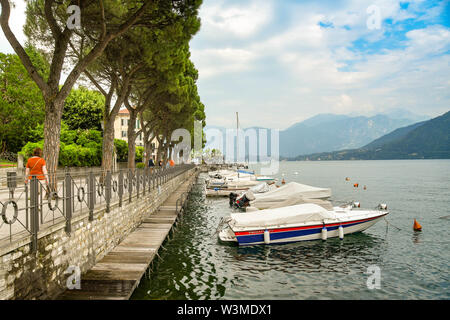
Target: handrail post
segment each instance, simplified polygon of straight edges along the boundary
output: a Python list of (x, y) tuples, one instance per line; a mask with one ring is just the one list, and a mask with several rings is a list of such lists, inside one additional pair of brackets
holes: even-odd
[(132, 180), (133, 176), (132, 171), (131, 169), (128, 169), (128, 185), (129, 199), (129, 203), (131, 203), (132, 197)]
[(120, 170), (119, 173), (119, 184), (118, 189), (119, 203), (119, 207), (122, 207), (122, 200), (123, 196), (124, 184), (123, 170)]
[(136, 191), (137, 193), (136, 198), (139, 198), (140, 181), (140, 170), (136, 168), (135, 170), (136, 182)]
[(111, 212), (110, 211), (111, 193), (111, 184), (112, 176), (111, 171), (108, 170), (106, 174), (105, 189), (106, 210), (107, 213)]
[(65, 229), (66, 233), (70, 234), (71, 230), (72, 211), (73, 207), (72, 200), (73, 200), (72, 195), (72, 179), (69, 172), (67, 168), (65, 170), (64, 197), (65, 217), (66, 221), (66, 225)]
[(95, 179), (93, 171), (91, 169), (88, 176), (88, 197), (89, 217), (89, 221), (93, 221), (94, 217), (93, 216), (95, 201)]
[(143, 192), (143, 196), (145, 196), (146, 190), (146, 181), (148, 176), (147, 173), (148, 172), (147, 168), (144, 168), (142, 171), (143, 182), (143, 186), (142, 188)]
[(37, 244), (39, 227), (38, 206), (38, 182), (36, 176), (33, 176), (30, 182), (30, 215), (31, 233), (32, 237), (31, 242), (31, 252), (37, 252)]

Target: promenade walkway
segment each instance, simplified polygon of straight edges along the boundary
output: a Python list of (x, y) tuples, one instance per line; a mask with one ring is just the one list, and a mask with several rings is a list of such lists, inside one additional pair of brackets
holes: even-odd
[(68, 289), (57, 298), (61, 300), (125, 300), (129, 299), (134, 290), (138, 285), (175, 223), (178, 218), (178, 214), (176, 210), (176, 203), (183, 193), (189, 192), (193, 183), (196, 178), (196, 174), (182, 184), (178, 188), (164, 203), (157, 212), (148, 215), (139, 227), (138, 227), (131, 233), (117, 246), (105, 256), (90, 270), (81, 276), (81, 289)]

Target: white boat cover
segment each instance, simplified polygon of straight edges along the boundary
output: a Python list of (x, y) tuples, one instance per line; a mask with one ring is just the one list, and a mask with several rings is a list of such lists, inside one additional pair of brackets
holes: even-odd
[(276, 189), (276, 185), (274, 184), (268, 185), (267, 183), (263, 182), (249, 189), (249, 191), (251, 191), (254, 193), (265, 193), (270, 191)]
[(315, 204), (308, 203), (298, 205), (273, 209), (262, 210), (254, 212), (244, 213), (237, 213), (231, 214), (231, 218), (230, 225), (234, 231), (245, 229), (257, 229), (272, 228), (287, 225), (297, 225), (305, 223), (321, 223), (326, 219), (335, 219), (335, 214), (333, 211), (329, 211), (320, 206)]
[(250, 203), (251, 206), (260, 209), (265, 209), (273, 207), (279, 205), (281, 202), (296, 203), (296, 201), (303, 201), (303, 199), (323, 199), (327, 198), (331, 196), (331, 190), (328, 188), (322, 188), (314, 187), (294, 182), (290, 182), (290, 183), (265, 193), (256, 193), (255, 196), (256, 199)]
[(245, 195), (248, 200), (251, 201), (255, 200), (255, 197), (252, 191), (250, 190), (246, 192)]
[(258, 181), (252, 180), (254, 181), (248, 180), (237, 180), (235, 181), (228, 181), (227, 184), (228, 188), (237, 188), (235, 189), (242, 188), (249, 188), (257, 185), (260, 184), (260, 181)]
[[(292, 197), (280, 202), (275, 202), (268, 207), (263, 209), (272, 209), (301, 204), (311, 203), (319, 205), (324, 208), (328, 210), (333, 210), (333, 206), (331, 202), (326, 200), (318, 199), (311, 199), (300, 197)], [(252, 206), (246, 208), (246, 211), (249, 212), (249, 208), (254, 208), (250, 210), (264, 210), (259, 208)]]

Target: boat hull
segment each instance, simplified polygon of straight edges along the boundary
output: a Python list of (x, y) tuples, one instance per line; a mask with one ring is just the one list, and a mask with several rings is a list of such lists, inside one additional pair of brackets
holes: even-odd
[[(268, 229), (270, 236), (270, 244), (277, 244), (302, 241), (317, 240), (321, 239), (323, 224), (317, 225), (307, 226), (286, 228)], [(344, 235), (360, 232), (365, 230), (376, 223), (387, 214), (387, 212), (378, 216), (359, 220), (350, 221), (339, 223), (331, 223), (325, 224), (327, 231), (327, 238), (339, 237), (339, 226), (343, 226)], [(234, 232), (235, 238), (240, 246), (266, 244), (264, 240), (264, 230), (254, 230), (256, 231)]]

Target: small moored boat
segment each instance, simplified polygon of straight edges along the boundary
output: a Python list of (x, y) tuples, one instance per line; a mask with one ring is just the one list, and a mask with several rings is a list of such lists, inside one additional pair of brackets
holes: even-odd
[(307, 203), (297, 205), (273, 209), (269, 209), (246, 213), (233, 213), (229, 218), (222, 220), (219, 226), (219, 240), (227, 242), (236, 242), (240, 245), (276, 244), (309, 240), (328, 239), (326, 238), (338, 237), (343, 238), (345, 235), (363, 231), (373, 225), (388, 213), (385, 205), (380, 205), (377, 210), (364, 210), (358, 209), (353, 205), (342, 207), (334, 207), (333, 210), (328, 210), (316, 204)]

